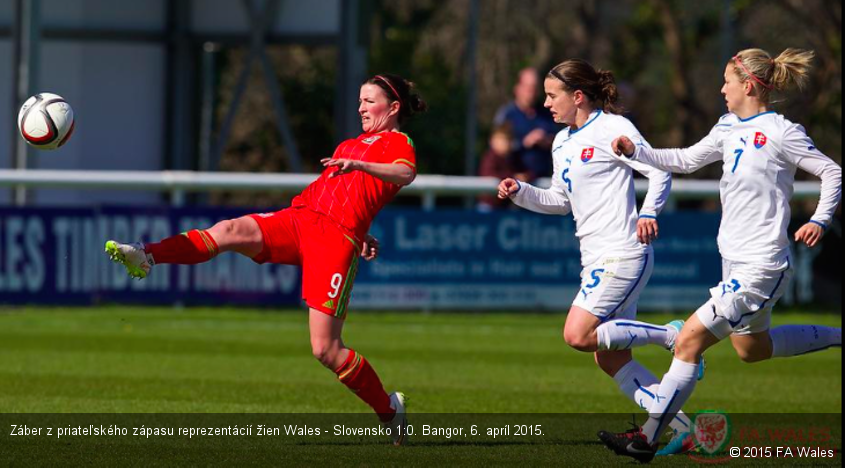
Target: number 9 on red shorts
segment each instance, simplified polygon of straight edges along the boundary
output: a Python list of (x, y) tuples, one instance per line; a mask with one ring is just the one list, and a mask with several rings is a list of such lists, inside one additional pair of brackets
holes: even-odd
[(302, 267), (302, 298), (309, 307), (339, 318), (345, 318), (355, 276), (357, 272), (360, 247), (352, 235), (326, 216), (305, 208), (297, 207), (285, 209), (274, 213), (255, 214), (250, 216), (258, 223), (262, 233), (264, 246), (262, 252), (253, 259), (258, 264), (268, 263), (298, 265)]

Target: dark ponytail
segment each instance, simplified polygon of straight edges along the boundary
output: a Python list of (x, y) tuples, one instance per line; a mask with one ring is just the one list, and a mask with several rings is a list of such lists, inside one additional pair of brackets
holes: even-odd
[(553, 78), (562, 82), (565, 90), (570, 93), (579, 90), (587, 96), (594, 103), (596, 107), (613, 114), (622, 114), (625, 110), (618, 104), (619, 96), (618, 89), (612, 72), (605, 70), (598, 70), (585, 60), (579, 59), (571, 59), (557, 65), (548, 73), (547, 78)]
[(604, 108), (607, 112), (615, 114), (621, 114), (625, 111), (618, 103), (620, 97), (613, 73), (606, 70), (598, 70), (599, 81), (602, 91), (602, 96), (601, 100), (604, 104)]
[(403, 124), (415, 115), (423, 113), (428, 110), (428, 106), (417, 90), (414, 83), (397, 75), (389, 74), (380, 74), (366, 80), (364, 84), (370, 84), (380, 87), (387, 97), (390, 102), (398, 101), (400, 103), (399, 120), (399, 125)]

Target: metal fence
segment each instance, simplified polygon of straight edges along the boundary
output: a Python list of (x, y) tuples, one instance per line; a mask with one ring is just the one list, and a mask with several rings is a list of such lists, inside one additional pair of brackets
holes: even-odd
[[(263, 174), (255, 173), (168, 171), (85, 171), (63, 170), (0, 170), (0, 187), (33, 189), (44, 188), (130, 190), (155, 191), (169, 193), (172, 206), (184, 206), (187, 193), (218, 191), (270, 191), (282, 193), (296, 193), (304, 188), (316, 178), (317, 174)], [(494, 193), (499, 182), (496, 178), (438, 175), (419, 175), (412, 184), (401, 191), (400, 195), (420, 197), (423, 209), (430, 210), (436, 208), (436, 198), (446, 196), (471, 196)], [(675, 179), (673, 183), (672, 196), (679, 198), (711, 198), (719, 195), (719, 182), (715, 180)], [(820, 192), (820, 183), (802, 181), (795, 184), (794, 198), (816, 197)], [(648, 181), (644, 180), (635, 180), (635, 186), (638, 193), (646, 193)], [(538, 186), (548, 187), (551, 179), (540, 179)]]

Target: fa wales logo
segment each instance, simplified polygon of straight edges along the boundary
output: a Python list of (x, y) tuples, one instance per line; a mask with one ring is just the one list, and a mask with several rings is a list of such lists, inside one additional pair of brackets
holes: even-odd
[(704, 411), (696, 415), (693, 421), (694, 435), (697, 447), (699, 451), (707, 456), (715, 456), (720, 454), (725, 451), (729, 444), (731, 439), (731, 422), (726, 413), (715, 411)]

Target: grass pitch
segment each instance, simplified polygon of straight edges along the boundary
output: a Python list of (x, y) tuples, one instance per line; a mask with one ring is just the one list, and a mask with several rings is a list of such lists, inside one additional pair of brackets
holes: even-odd
[[(18, 309), (0, 313), (0, 413), (368, 413), (368, 409), (311, 356), (305, 311), (280, 313), (254, 310), (103, 307), (90, 309)], [(350, 312), (344, 341), (367, 357), (380, 375), (388, 391), (400, 390), (411, 396), (411, 413), (637, 413), (637, 407), (620, 394), (613, 381), (596, 367), (590, 355), (568, 349), (560, 337), (564, 315), (369, 313)], [(459, 463), (507, 464), (529, 459), (535, 462), (629, 463), (613, 456), (595, 443), (592, 432), (544, 445), (527, 442), (465, 443), (443, 439), (443, 443), (423, 442), (399, 452), (387, 450), (379, 439), (356, 444), (289, 442), (281, 456), (276, 445), (251, 450), (236, 461), (226, 447), (198, 447), (160, 444), (153, 451), (136, 444), (97, 445), (104, 462), (139, 461), (138, 454), (156, 453), (162, 463), (188, 462), (319, 463), (330, 461), (358, 464), (431, 464), (447, 460)], [(713, 408), (730, 413), (841, 413), (841, 351), (837, 349), (791, 359), (780, 359), (751, 365), (740, 362), (727, 341), (708, 351), (708, 372), (685, 409), (688, 413)], [(805, 323), (841, 326), (841, 316), (775, 312), (774, 324)], [(670, 354), (653, 346), (635, 350), (635, 356), (659, 376), (669, 367)], [(28, 446), (45, 457), (82, 461), (80, 450), (57, 443), (45, 447)], [(25, 463), (28, 451), (17, 438), (12, 450), (0, 451), (0, 460)], [(677, 316), (643, 315), (644, 320), (662, 324)], [(618, 429), (625, 429), (625, 420), (619, 420)]]
[[(311, 356), (305, 311), (284, 313), (225, 309), (147, 309), (112, 307), (91, 309), (26, 309), (0, 314), (0, 412), (212, 412), (263, 413), (364, 412), (368, 409)], [(590, 355), (572, 350), (561, 340), (562, 315), (406, 314), (352, 313), (346, 323), (345, 342), (368, 358), (382, 378), (387, 390), (404, 390), (413, 400), (413, 411), (428, 413), (621, 413), (633, 411), (632, 403), (621, 396), (613, 381), (597, 368)], [(716, 408), (730, 412), (841, 413), (841, 351), (837, 349), (792, 359), (780, 359), (751, 365), (740, 362), (727, 341), (708, 351), (708, 371), (688, 406), (694, 409)], [(672, 359), (666, 351), (653, 346), (636, 349), (635, 356), (660, 377)], [(841, 316), (775, 313), (774, 323), (807, 323), (841, 326)], [(644, 320), (662, 324), (675, 317), (645, 314)]]

